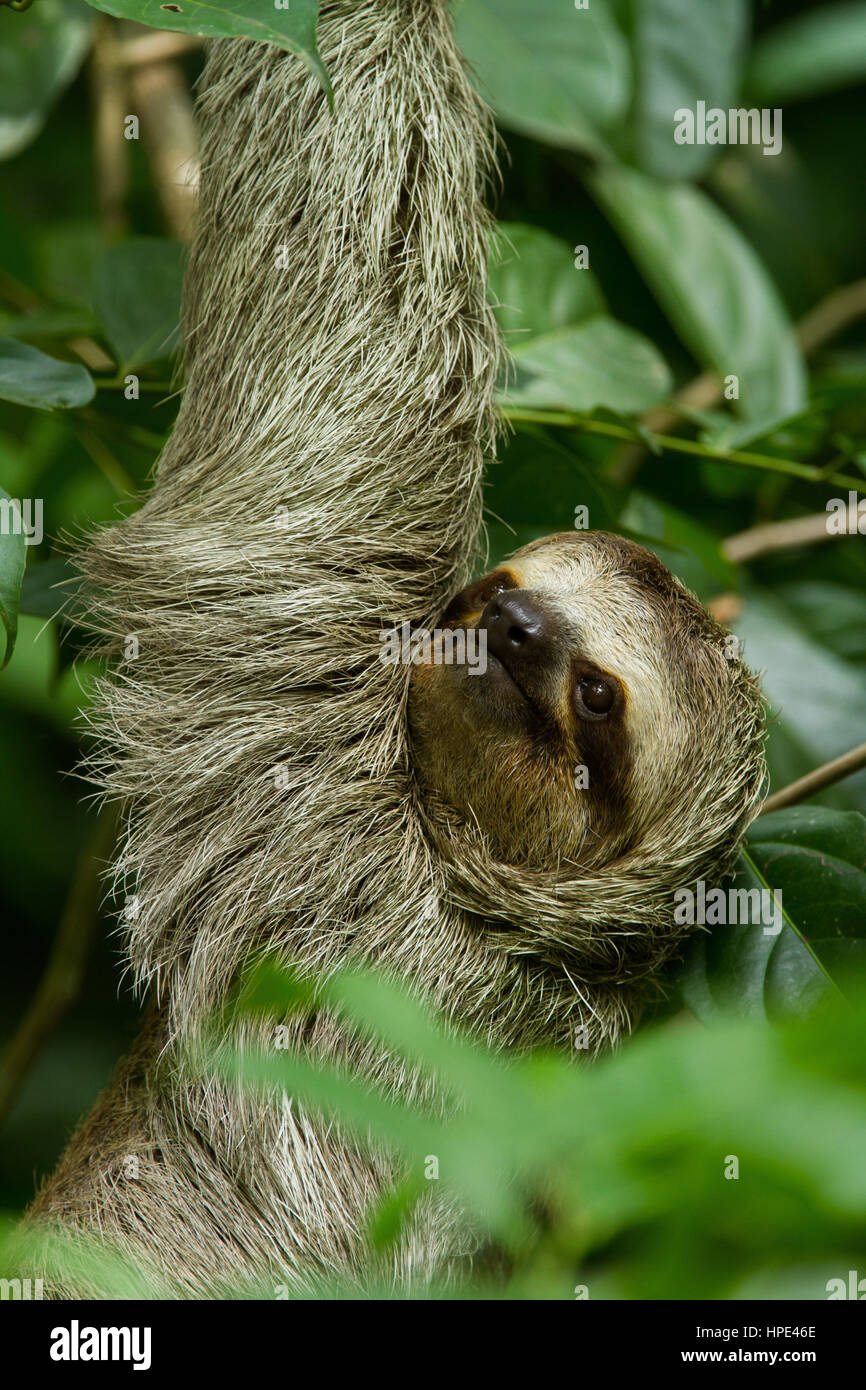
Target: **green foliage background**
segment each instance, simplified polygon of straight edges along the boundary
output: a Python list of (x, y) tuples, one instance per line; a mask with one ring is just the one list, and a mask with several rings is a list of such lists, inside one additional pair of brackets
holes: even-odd
[[(866, 210), (860, 170), (866, 135), (866, 4), (748, 3), (743, 0), (595, 0), (586, 11), (556, 0), (464, 0), (456, 6), (459, 37), (499, 118), (505, 152), (490, 284), (514, 358), (502, 399), (514, 429), (487, 487), (492, 559), (536, 536), (574, 525), (576, 507), (587, 506), (591, 526), (617, 529), (648, 543), (706, 602), (724, 600), (774, 708), (768, 758), (775, 788), (862, 741), (866, 724), (866, 548), (861, 534), (784, 548), (737, 564), (722, 549), (725, 538), (756, 526), (823, 512), (828, 499), (866, 490)], [(25, 549), (20, 537), (0, 535), (0, 616), (9, 662), (0, 676), (0, 886), (3, 934), (0, 1044), (11, 1038), (35, 990), (59, 926), (93, 914), (95, 814), (73, 776), (90, 673), (79, 646), (57, 538), (135, 507), (175, 415), (179, 366), (176, 327), (183, 252), (166, 227), (143, 141), (129, 141), (130, 181), (118, 223), (102, 215), (93, 101), (100, 74), (90, 52), (94, 37), (131, 18), (193, 32), (217, 32), (269, 34), (324, 75), (314, 45), (315, 6), (187, 5), (181, 18), (139, 0), (89, 6), (82, 0), (38, 0), (22, 14), (0, 6), (0, 487), (6, 497), (44, 500), (44, 540)], [(863, 1262), (864, 1016), (839, 1001), (862, 957), (866, 900), (866, 774), (860, 772), (798, 810), (761, 818), (752, 829), (737, 883), (783, 889), (785, 924), (777, 938), (748, 923), (698, 937), (674, 979), (656, 1034), (574, 1083), (550, 1060), (520, 1096), (501, 1079), (486, 1128), (513, 1179), (507, 1136), (556, 1105), (589, 1106), (603, 1156), (565, 1170), (557, 1223), (486, 1211), (493, 1233), (517, 1253), (514, 1296), (567, 1295), (568, 1270), (587, 1260), (607, 1296), (728, 1296), (747, 1289), (822, 1298), (825, 1279)], [(0, 1151), (0, 1208), (19, 1210), (134, 1034), (138, 1009), (118, 984), (111, 904), (104, 904), (80, 988), (37, 1059), (6, 1121)], [(782, 108), (783, 152), (770, 158), (757, 146), (675, 145), (672, 112), (697, 103)], [(660, 433), (644, 418), (704, 372), (740, 378), (739, 400), (676, 406)], [(548, 1169), (538, 1148), (531, 1155), (532, 1180), (552, 1184), (580, 1134), (553, 1126)], [(751, 1183), (721, 1180), (723, 1153), (752, 1153)], [(727, 1098), (725, 1117), (671, 1099), (703, 1095), (702, 1086)], [(507, 1192), (471, 1145), (453, 1167), (488, 1174), (491, 1192)], [(191, 85), (202, 62), (196, 50), (179, 60)], [(778, 1111), (781, 1146), (757, 1118)], [(414, 1198), (411, 1180), (381, 1238)], [(140, 399), (125, 399), (127, 373), (139, 375)], [(797, 1022), (822, 997), (819, 1022)], [(412, 1157), (398, 1129), (384, 1136)]]

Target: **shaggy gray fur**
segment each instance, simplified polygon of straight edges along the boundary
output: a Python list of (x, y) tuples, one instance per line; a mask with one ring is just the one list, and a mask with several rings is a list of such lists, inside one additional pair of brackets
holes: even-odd
[[(370, 1267), (361, 1236), (370, 1206), (392, 1174), (388, 1159), (355, 1146), (288, 1103), (265, 1104), (189, 1074), (181, 1055), (252, 950), (274, 947), (312, 972), (359, 960), (416, 983), (452, 1020), (473, 1026), (498, 1046), (567, 1042), (581, 1021), (601, 1020), (611, 1038), (628, 1025), (639, 982), (672, 948), (670, 888), (728, 856), (757, 795), (757, 706), (745, 700), (739, 730), (751, 742), (739, 768), (729, 740), (708, 758), (708, 779), (732, 775), (725, 795), (702, 794), (672, 843), (668, 820), (631, 862), (564, 878), (495, 863), (477, 830), (457, 824), (442, 805), (419, 802), (405, 733), (406, 669), (380, 663), (378, 631), (396, 619), (431, 626), (476, 563), (482, 459), (493, 451), (499, 340), (485, 296), (486, 218), (483, 200), (492, 160), (492, 123), (465, 76), (442, 0), (325, 0), (320, 47), (335, 84), (334, 114), (303, 62), (274, 48), (234, 42), (211, 47), (200, 105), (203, 168), (198, 229), (184, 292), (187, 383), (178, 420), (144, 507), (95, 539), (86, 557), (95, 629), (115, 664), (94, 705), (92, 776), (125, 811), (118, 877), (131, 906), (125, 942), (136, 984), (154, 1000), (154, 1018), (115, 1082), (77, 1136), (34, 1208), (39, 1219), (113, 1239), (173, 1294), (202, 1295), (248, 1280), (301, 1285), (330, 1270), (361, 1282)], [(403, 1285), (444, 1271), (474, 1243), (452, 1212), (431, 1199), (394, 1255), (389, 1274)], [(417, 1084), (389, 1059), (361, 1053), (322, 1015), (301, 1041), (313, 1053), (348, 1050), (356, 1069), (398, 1088)], [(127, 1155), (140, 1158), (139, 1178), (122, 1176)], [(123, 642), (137, 635), (138, 659), (123, 660)]]

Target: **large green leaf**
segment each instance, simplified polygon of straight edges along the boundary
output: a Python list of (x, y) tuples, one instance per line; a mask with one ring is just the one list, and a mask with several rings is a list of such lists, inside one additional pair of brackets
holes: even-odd
[(0, 339), (0, 398), (20, 404), (44, 410), (60, 407), (70, 408), (86, 404), (95, 395), (95, 386), (87, 370), (82, 366), (57, 360), (26, 344), (13, 339)]
[(9, 495), (0, 487), (0, 512), (2, 512), (3, 524), (0, 528), (0, 620), (5, 635), (0, 670), (8, 662), (14, 647), (17, 631), (20, 592), (26, 563), (26, 541), (23, 529), (15, 524)]
[(55, 97), (74, 77), (87, 50), (93, 16), (77, 0), (41, 0), (22, 14), (0, 7), (0, 158), (7, 158), (18, 153), (38, 132)]
[(759, 912), (747, 914), (748, 919), (716, 926), (691, 938), (679, 983), (685, 1000), (699, 1017), (710, 1019), (726, 1012), (753, 1018), (803, 1012), (832, 987), (835, 975), (843, 982), (849, 971), (866, 967), (866, 820), (857, 813), (842, 813), (816, 807), (795, 807), (760, 817), (750, 828), (736, 874), (725, 889), (780, 893), (783, 923), (777, 935), (764, 931), (773, 922)]
[(326, 90), (330, 90), (329, 80), (316, 48), (316, 29), (319, 9), (318, 0), (291, 0), (288, 5), (277, 5), (274, 0), (229, 0), (221, 5), (203, 0), (182, 0), (177, 4), (167, 4), (157, 0), (87, 0), (93, 7), (116, 17), (135, 21), (149, 26), (209, 37), (242, 37), (272, 43), (287, 51), (299, 54), (320, 79)]
[(596, 278), (590, 269), (575, 267), (575, 254), (566, 242), (537, 227), (516, 223), (498, 223), (491, 248), (488, 273), (490, 296), (510, 347), (518, 349), (523, 340), (578, 323), (605, 310), (604, 299)]
[(679, 145), (674, 140), (675, 112), (683, 107), (694, 111), (699, 99), (709, 107), (730, 108), (737, 94), (749, 10), (744, 0), (634, 0), (627, 6), (626, 27), (631, 42), (635, 76), (634, 100), (627, 120), (627, 157), (647, 172), (662, 177), (693, 179), (699, 177), (718, 154), (719, 147), (705, 144)]
[(179, 321), (183, 271), (183, 249), (179, 243), (161, 238), (135, 238), (109, 249), (98, 262), (94, 274), (94, 305), (109, 340), (116, 352), (121, 369), (129, 369), (169, 355), (179, 347)]
[(702, 365), (739, 378), (739, 409), (744, 416), (785, 415), (799, 410), (805, 402), (805, 371), (790, 321), (773, 284), (747, 242), (723, 213), (700, 190), (683, 185), (666, 185), (620, 165), (606, 164), (591, 177), (590, 185), (616, 226), (676, 330)]
[(794, 100), (863, 80), (866, 76), (866, 3), (853, 3), (825, 6), (800, 15), (762, 35), (755, 44), (747, 74), (748, 88), (758, 101), (768, 103)]
[[(776, 594), (748, 594), (742, 614), (735, 623), (736, 631), (745, 642), (745, 658), (762, 676), (762, 683), (773, 713), (769, 728), (768, 757), (773, 790), (862, 742), (866, 723), (866, 683), (861, 670), (838, 656), (812, 634)], [(827, 795), (841, 807), (863, 807), (863, 774), (849, 779)]]
[(581, 11), (559, 0), (463, 0), (457, 11), (457, 38), (502, 123), (552, 144), (599, 153), (603, 147), (597, 132), (624, 114), (631, 91), (627, 43), (600, 3)]
[(564, 408), (586, 413), (601, 406), (626, 414), (637, 414), (658, 403), (671, 390), (672, 378), (666, 363), (652, 343), (641, 334), (606, 315), (597, 315), (583, 323), (516, 344), (513, 350), (516, 378), (508, 387), (507, 400), (518, 404)]

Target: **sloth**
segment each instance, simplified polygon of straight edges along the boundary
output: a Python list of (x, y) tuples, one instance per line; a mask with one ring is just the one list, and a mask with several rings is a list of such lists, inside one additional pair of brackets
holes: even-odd
[[(584, 1058), (611, 1046), (632, 1027), (684, 933), (674, 922), (674, 890), (728, 868), (763, 789), (762, 706), (757, 684), (711, 617), (651, 553), (614, 534), (576, 533), (534, 541), (480, 580), (483, 464), (494, 456), (499, 429), (495, 394), (504, 352), (485, 285), (494, 127), (456, 48), (446, 0), (322, 0), (318, 44), (334, 83), (333, 109), (300, 57), (244, 40), (211, 44), (199, 102), (203, 162), (196, 234), (184, 285), (185, 385), (177, 422), (143, 506), (90, 538), (80, 557), (94, 650), (108, 662), (90, 704), (87, 775), (121, 814), (115, 866), (126, 969), (150, 1010), (141, 1036), (31, 1205), (33, 1230), (94, 1239), (120, 1252), (162, 1296), (209, 1297), (248, 1287), (308, 1291), (327, 1275), (366, 1288), (374, 1262), (366, 1236), (370, 1210), (395, 1180), (395, 1161), (284, 1095), (258, 1096), (198, 1071), (191, 1060), (248, 963), (267, 950), (316, 980), (349, 964), (370, 967), (416, 991), (444, 1020), (500, 1049), (588, 1046)], [(424, 1200), (379, 1273), (403, 1289), (465, 1269), (480, 1239), (443, 1197)], [(420, 1094), (413, 1071), (321, 1008), (286, 1024), (289, 1046), (393, 1093)], [(383, 664), (379, 634), (394, 620), (439, 627), (483, 637), (487, 664)], [(39, 1269), (52, 1296), (104, 1297), (106, 1285), (55, 1251)], [(226, 1036), (273, 1046), (272, 1021), (223, 1024)]]

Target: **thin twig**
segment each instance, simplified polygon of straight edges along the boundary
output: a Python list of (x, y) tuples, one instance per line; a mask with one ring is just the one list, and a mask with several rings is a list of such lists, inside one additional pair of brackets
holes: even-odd
[(107, 371), (114, 367), (114, 360), (92, 339), (80, 336), (67, 341), (68, 348), (78, 356), (91, 371)]
[(121, 44), (117, 55), (118, 61), (127, 67), (135, 67), (155, 62), (159, 63), (185, 56), (188, 53), (201, 48), (205, 41), (201, 36), (157, 32), (125, 41)]
[(732, 535), (723, 541), (721, 547), (724, 556), (733, 563), (746, 563), (760, 555), (802, 545), (835, 539), (840, 535), (857, 535), (860, 516), (856, 504), (849, 504), (847, 510), (847, 531), (830, 531), (827, 526), (831, 516), (827, 511), (776, 522), (762, 524)]
[(866, 767), (866, 743), (864, 743), (800, 778), (766, 799), (762, 807), (762, 814), (796, 804), (834, 784), (844, 778)]
[[(866, 493), (866, 479), (833, 472), (829, 473), (819, 468), (786, 459), (744, 451), (715, 448), (697, 441), (656, 434), (654, 440), (661, 450), (669, 450), (789, 475), (813, 482), (833, 482), (852, 490)], [(565, 410), (539, 410), (505, 405), (501, 411), (506, 419), (583, 429), (587, 432), (618, 439), (633, 440), (638, 437), (636, 427), (615, 424)]]
[(124, 72), (118, 60), (119, 45), (115, 20), (102, 16), (98, 25), (92, 53), (91, 85), (94, 108), (94, 147), (101, 226), (107, 241), (115, 240), (126, 227), (125, 205), (129, 182), (129, 147), (124, 135), (126, 85)]
[(15, 1033), (0, 1058), (0, 1125), (7, 1116), (36, 1059), (65, 1012), (78, 997), (99, 914), (101, 894), (101, 876), (112, 851), (116, 830), (116, 813), (107, 809), (100, 813), (93, 836), (78, 862), (55, 940), (47, 964), (36, 991)]
[(866, 315), (866, 277), (832, 291), (800, 319), (796, 328), (797, 337), (802, 351), (807, 356)]
[(199, 172), (197, 135), (191, 97), (183, 71), (176, 62), (164, 62), (141, 65), (130, 72), (131, 99), (141, 118), (141, 125), (156, 187), (162, 204), (166, 221), (173, 235), (186, 243), (192, 239)]

